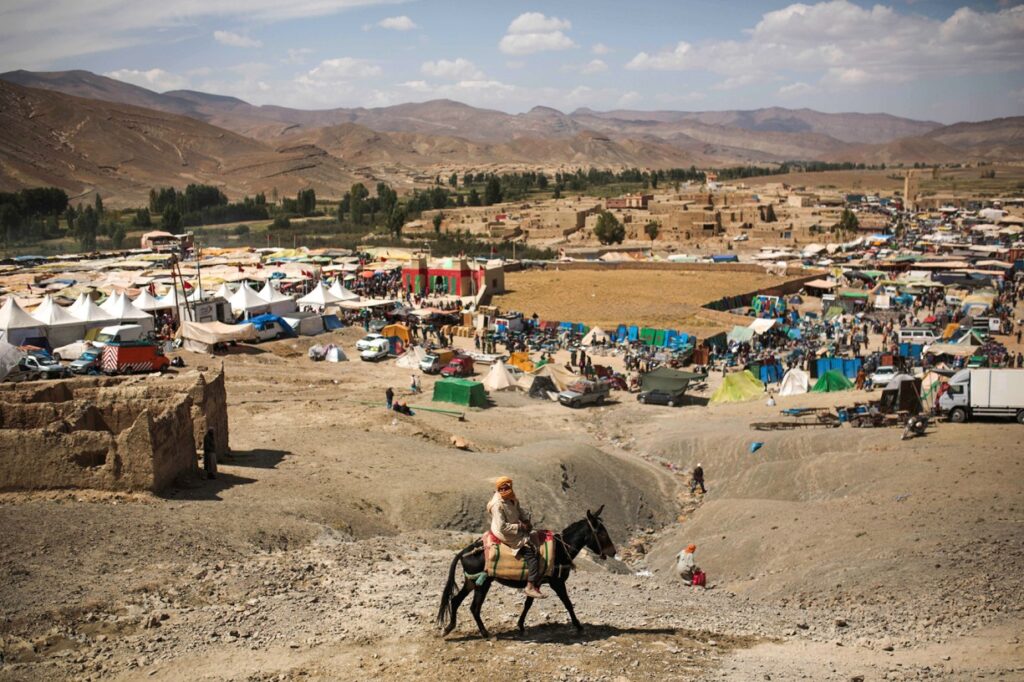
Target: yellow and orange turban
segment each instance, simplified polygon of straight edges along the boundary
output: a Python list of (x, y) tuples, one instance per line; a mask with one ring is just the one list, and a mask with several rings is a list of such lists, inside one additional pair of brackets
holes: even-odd
[(694, 544), (689, 544), (686, 548), (685, 552), (688, 553), (694, 553), (696, 549), (696, 545)]
[[(515, 494), (511, 487), (512, 485), (512, 479), (506, 476), (502, 476), (495, 480), (495, 487), (502, 499), (506, 500), (515, 499)], [(508, 486), (508, 490), (501, 490), (504, 486)]]

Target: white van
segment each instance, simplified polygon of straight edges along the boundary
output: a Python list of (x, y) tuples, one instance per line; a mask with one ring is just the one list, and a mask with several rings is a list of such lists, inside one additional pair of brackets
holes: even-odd
[(146, 335), (142, 326), (133, 324), (103, 327), (92, 344), (102, 347), (111, 342), (118, 343), (129, 341), (137, 341), (145, 339)]
[(938, 337), (933, 329), (925, 327), (907, 327), (899, 330), (898, 335), (898, 343), (929, 344), (935, 342)]

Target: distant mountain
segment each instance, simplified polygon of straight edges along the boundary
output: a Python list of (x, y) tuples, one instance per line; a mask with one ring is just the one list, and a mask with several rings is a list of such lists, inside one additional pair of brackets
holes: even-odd
[(151, 187), (204, 182), (221, 186), (229, 196), (236, 197), (276, 188), (287, 194), (309, 186), (333, 196), (352, 183), (354, 175), (336, 159), (316, 150), (277, 151), (262, 143), (188, 117), (129, 105), (88, 99), (0, 82), (0, 188), (7, 191), (29, 186), (51, 185), (63, 188), (73, 196), (87, 194), (97, 189), (114, 205), (143, 205)]

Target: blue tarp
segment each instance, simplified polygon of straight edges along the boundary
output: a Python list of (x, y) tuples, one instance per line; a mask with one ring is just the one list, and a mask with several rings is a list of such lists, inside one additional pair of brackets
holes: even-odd
[(784, 373), (781, 363), (762, 365), (759, 370), (759, 378), (762, 383), (775, 383), (781, 380)]
[(343, 323), (339, 319), (336, 315), (330, 314), (332, 315), (325, 315), (322, 317), (325, 329), (329, 331), (333, 331), (344, 327)]
[(903, 357), (908, 357), (914, 359), (920, 359), (923, 349), (923, 344), (900, 343), (899, 346), (899, 355)]
[(859, 358), (848, 359), (832, 357), (819, 358), (816, 363), (816, 367), (817, 371), (816, 376), (821, 377), (828, 371), (833, 370), (838, 371), (848, 378), (855, 378), (862, 364), (862, 360)]
[(712, 261), (716, 263), (738, 262), (738, 256), (731, 254), (721, 254), (719, 255), (712, 255)]
[(639, 340), (639, 329), (636, 325), (632, 325), (628, 327), (628, 341), (635, 341)]
[(275, 322), (281, 326), (286, 335), (293, 337), (297, 335), (293, 329), (284, 319), (279, 316), (271, 314), (263, 314), (258, 316), (254, 317), (249, 320), (257, 330), (262, 330), (269, 324)]

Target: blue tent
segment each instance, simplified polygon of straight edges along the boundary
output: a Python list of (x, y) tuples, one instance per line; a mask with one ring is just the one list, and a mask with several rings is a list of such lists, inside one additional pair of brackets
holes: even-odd
[(296, 337), (297, 335), (293, 329), (284, 319), (279, 316), (271, 314), (263, 314), (258, 316), (254, 317), (249, 320), (258, 331), (265, 329), (267, 325), (275, 322), (280, 325), (286, 336)]

